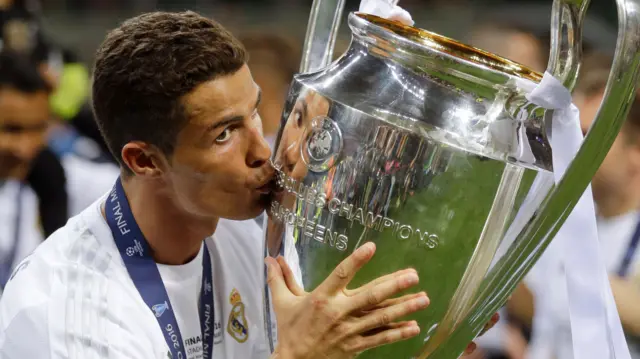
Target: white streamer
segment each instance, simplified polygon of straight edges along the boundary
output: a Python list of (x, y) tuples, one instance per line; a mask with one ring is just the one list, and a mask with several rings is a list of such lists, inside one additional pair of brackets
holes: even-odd
[(381, 0), (362, 0), (360, 4), (359, 11), (365, 13), (375, 15), (384, 18), (401, 22), (406, 25), (413, 26), (414, 22), (409, 12), (396, 5), (397, 1)]
[[(564, 265), (571, 325), (574, 358), (578, 359), (631, 359), (613, 297), (606, 268), (600, 254), (594, 204), (590, 185), (553, 240), (555, 255), (565, 254), (558, 261)], [(552, 159), (556, 184), (560, 182), (566, 170), (580, 148), (583, 139), (580, 127), (579, 111), (571, 102), (571, 94), (562, 83), (546, 72), (541, 82), (536, 86), (523, 82), (519, 84), (529, 93), (527, 97), (529, 101), (544, 108), (554, 110), (550, 143), (553, 151)], [(535, 295), (548, 296), (553, 289), (544, 285)], [(553, 264), (545, 262), (538, 262), (547, 266)], [(544, 273), (549, 268), (540, 268)]]

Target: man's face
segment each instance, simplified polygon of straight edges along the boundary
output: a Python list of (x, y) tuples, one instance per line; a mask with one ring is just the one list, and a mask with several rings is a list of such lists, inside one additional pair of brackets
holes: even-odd
[(305, 135), (309, 132), (313, 119), (318, 117), (327, 116), (329, 111), (329, 101), (317, 92), (309, 90), (301, 94), (297, 100), (284, 126), (281, 138), (274, 161), (277, 167), (282, 169), (287, 175), (298, 181), (303, 179), (307, 173), (307, 167), (300, 157), (302, 143), (305, 139)]
[(31, 162), (44, 146), (49, 116), (48, 94), (44, 91), (32, 93), (25, 93), (9, 88), (1, 88), (0, 93), (0, 179), (9, 177), (23, 180), (29, 169)]
[(253, 218), (260, 214), (266, 207), (273, 170), (269, 162), (270, 149), (263, 137), (261, 121), (257, 111), (260, 100), (260, 89), (255, 83), (246, 64), (238, 72), (202, 84), (182, 99), (189, 122), (178, 135), (168, 175), (168, 181), (177, 200), (184, 209), (192, 214), (206, 218), (214, 217), (239, 220)]
[[(631, 178), (637, 170), (633, 164), (632, 157), (632, 151), (637, 151), (624, 133), (626, 129), (624, 126), (619, 135), (618, 135), (603, 162), (596, 173), (592, 181), (593, 193), (596, 201), (600, 198), (604, 198), (614, 191), (618, 192), (623, 191), (632, 183)], [(592, 96), (586, 97), (577, 96), (575, 102), (580, 110), (580, 117), (582, 130), (585, 135), (594, 120), (602, 100), (602, 92)]]

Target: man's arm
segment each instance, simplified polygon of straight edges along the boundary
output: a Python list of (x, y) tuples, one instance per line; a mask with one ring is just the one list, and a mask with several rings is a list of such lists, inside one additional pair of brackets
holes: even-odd
[(616, 276), (610, 276), (610, 282), (616, 305), (625, 333), (635, 337), (640, 337), (640, 290), (634, 282)]

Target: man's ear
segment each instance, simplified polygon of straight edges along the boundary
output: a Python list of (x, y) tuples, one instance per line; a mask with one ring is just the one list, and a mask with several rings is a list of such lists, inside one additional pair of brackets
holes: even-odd
[(169, 163), (165, 154), (156, 147), (140, 141), (133, 141), (128, 143), (122, 148), (121, 155), (123, 161), (128, 168), (132, 172), (137, 176), (156, 177), (160, 177), (169, 170)]

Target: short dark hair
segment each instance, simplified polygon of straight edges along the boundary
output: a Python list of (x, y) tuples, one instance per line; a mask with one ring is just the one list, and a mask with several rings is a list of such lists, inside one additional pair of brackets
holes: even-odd
[(221, 76), (235, 73), (246, 63), (247, 55), (241, 43), (219, 23), (190, 11), (181, 13), (159, 12), (147, 13), (128, 20), (109, 33), (97, 52), (94, 68), (92, 98), (95, 117), (102, 134), (111, 152), (126, 171), (120, 152), (126, 143), (137, 140), (156, 146), (168, 156), (173, 152), (177, 135), (188, 120), (181, 99), (199, 85)]
[(33, 93), (41, 91), (51, 92), (50, 84), (45, 80), (36, 63), (32, 62), (30, 58), (24, 55), (11, 51), (5, 50), (0, 52), (0, 88), (12, 88), (21, 92), (28, 93)]

